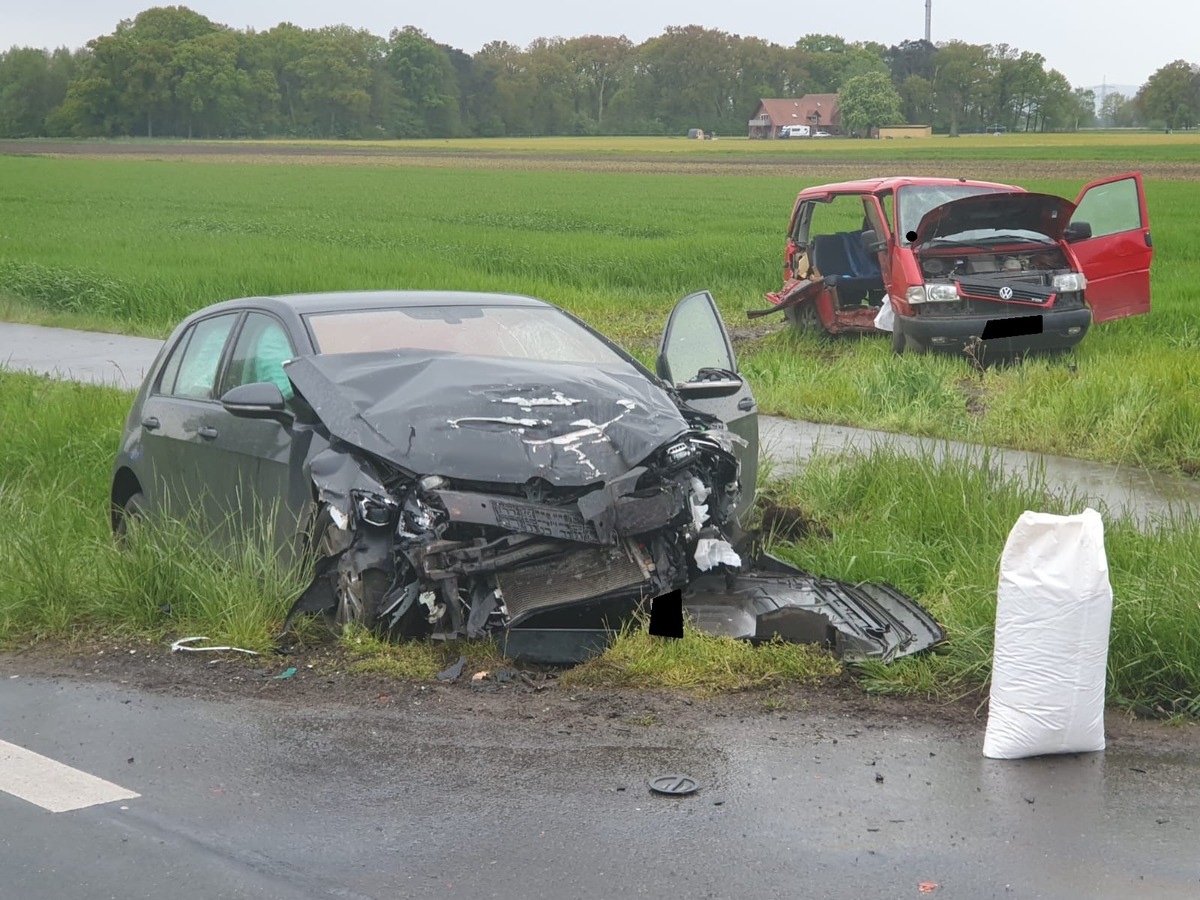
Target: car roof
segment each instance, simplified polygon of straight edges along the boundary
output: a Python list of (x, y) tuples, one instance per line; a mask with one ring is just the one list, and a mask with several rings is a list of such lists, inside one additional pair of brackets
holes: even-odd
[(323, 293), (252, 296), (222, 302), (205, 308), (205, 313), (250, 306), (260, 306), (281, 311), (286, 310), (302, 315), (319, 312), (335, 312), (339, 310), (380, 310), (391, 307), (416, 306), (521, 306), (557, 308), (545, 301), (521, 294), (497, 294), (473, 290), (332, 290)]
[(842, 182), (808, 187), (800, 192), (800, 197), (818, 196), (829, 193), (871, 194), (884, 192), (906, 185), (963, 185), (995, 188), (1013, 191), (1023, 191), (1023, 188), (1013, 185), (956, 178), (912, 176), (888, 176), (876, 178)]
[(376, 291), (345, 291), (245, 297), (221, 302), (199, 311), (205, 315), (221, 311), (255, 307), (304, 315), (328, 312), (405, 307), (436, 306), (512, 306), (538, 308), (558, 308), (546, 301), (523, 295), (483, 292), (380, 290)]

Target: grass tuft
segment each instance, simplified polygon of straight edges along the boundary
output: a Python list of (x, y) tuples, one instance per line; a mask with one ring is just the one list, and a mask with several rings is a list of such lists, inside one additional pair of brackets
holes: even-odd
[(564, 686), (604, 686), (643, 689), (663, 688), (692, 690), (700, 692), (733, 691), (787, 684), (814, 685), (839, 676), (842, 670), (839, 662), (826, 652), (813, 646), (789, 644), (776, 640), (756, 646), (729, 638), (707, 634), (686, 623), (683, 638), (665, 639), (649, 635), (646, 621), (635, 621), (626, 624), (609, 648), (602, 654), (564, 673), (561, 680)]

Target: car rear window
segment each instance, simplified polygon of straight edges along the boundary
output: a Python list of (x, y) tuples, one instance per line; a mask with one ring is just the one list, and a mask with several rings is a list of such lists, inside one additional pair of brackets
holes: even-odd
[(375, 309), (312, 314), (305, 317), (319, 353), (347, 353), (398, 350), (434, 350), (466, 355), (596, 364), (626, 363), (625, 359), (598, 337), (558, 310), (550, 308), (454, 305)]

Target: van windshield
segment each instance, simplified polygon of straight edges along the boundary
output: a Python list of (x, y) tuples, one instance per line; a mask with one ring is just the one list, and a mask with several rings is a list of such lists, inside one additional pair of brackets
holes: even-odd
[(957, 184), (918, 185), (902, 185), (897, 192), (898, 219), (896, 233), (901, 244), (905, 246), (911, 244), (906, 235), (916, 230), (923, 217), (930, 211), (943, 204), (969, 196), (1008, 191), (1006, 187)]

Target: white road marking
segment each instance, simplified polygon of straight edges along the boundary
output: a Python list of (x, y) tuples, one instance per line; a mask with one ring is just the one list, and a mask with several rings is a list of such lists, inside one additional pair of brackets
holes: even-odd
[(37, 805), (51, 812), (64, 812), (119, 800), (138, 798), (139, 794), (16, 745), (0, 740), (0, 790)]

